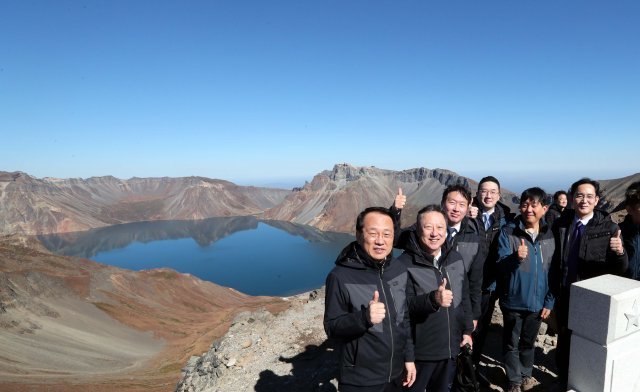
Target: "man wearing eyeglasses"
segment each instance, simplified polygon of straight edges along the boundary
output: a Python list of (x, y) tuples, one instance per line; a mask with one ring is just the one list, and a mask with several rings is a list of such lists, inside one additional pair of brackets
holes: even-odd
[[(468, 215), (475, 218), (479, 231), (479, 235), (483, 241), (487, 256), (483, 264), (483, 275), (481, 305), (481, 315), (473, 335), (474, 343), (474, 359), (476, 363), (480, 360), (487, 332), (498, 297), (496, 291), (496, 262), (498, 258), (497, 239), (501, 229), (514, 220), (515, 216), (506, 205), (500, 202), (501, 195), (500, 190), (500, 182), (494, 176), (487, 176), (480, 180), (476, 197), (478, 203), (477, 214), (475, 210)], [(480, 382), (487, 383), (480, 374)], [(470, 211), (475, 209), (470, 207)]]
[(571, 332), (568, 328), (569, 300), (570, 288), (572, 283), (606, 274), (624, 275), (628, 266), (628, 258), (623, 246), (620, 229), (605, 211), (595, 209), (599, 202), (599, 182), (584, 177), (572, 184), (570, 191), (573, 209), (566, 209), (554, 224), (554, 233), (558, 250), (558, 256), (551, 273), (557, 276), (557, 283), (560, 288), (557, 306), (558, 326), (559, 330), (557, 350), (557, 362), (561, 387), (566, 388), (568, 377)]

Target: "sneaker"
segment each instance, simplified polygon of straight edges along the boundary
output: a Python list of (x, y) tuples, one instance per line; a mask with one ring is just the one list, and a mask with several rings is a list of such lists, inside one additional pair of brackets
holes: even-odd
[(521, 384), (517, 384), (511, 383), (508, 388), (507, 391), (508, 392), (521, 392)]
[(531, 376), (528, 376), (523, 378), (522, 385), (522, 390), (525, 391), (529, 391), (533, 389), (535, 387), (540, 384), (535, 378)]

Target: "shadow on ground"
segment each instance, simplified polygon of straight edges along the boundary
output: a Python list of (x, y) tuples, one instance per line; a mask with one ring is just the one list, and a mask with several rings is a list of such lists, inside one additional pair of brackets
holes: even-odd
[[(508, 383), (505, 372), (502, 360), (502, 326), (494, 322), (489, 328), (479, 370), (491, 384), (480, 387), (482, 392), (491, 391), (501, 391), (505, 390)], [(536, 347), (534, 363), (533, 376), (540, 384), (529, 390), (535, 392), (553, 391), (556, 390), (557, 374), (555, 362), (555, 349), (550, 350), (546, 355), (541, 348)]]
[(270, 370), (266, 370), (260, 373), (260, 377), (257, 382), (254, 389), (257, 392), (280, 392), (284, 391), (301, 392), (336, 392), (337, 388), (330, 381), (337, 379), (338, 361), (338, 351), (334, 342), (330, 340), (325, 340), (320, 346), (314, 345), (307, 345), (304, 351), (293, 357), (289, 358), (279, 357), (280, 361), (292, 364), (291, 374), (282, 376), (279, 376)]

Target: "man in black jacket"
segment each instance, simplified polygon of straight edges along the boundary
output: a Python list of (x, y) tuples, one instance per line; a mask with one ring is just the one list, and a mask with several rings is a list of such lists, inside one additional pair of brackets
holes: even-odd
[[(483, 264), (483, 275), (481, 305), (481, 314), (473, 335), (474, 343), (474, 358), (477, 364), (480, 359), (498, 296), (496, 289), (496, 264), (498, 257), (498, 243), (497, 239), (501, 229), (514, 220), (515, 216), (508, 207), (500, 202), (501, 194), (500, 182), (494, 176), (486, 176), (480, 180), (476, 196), (478, 208), (470, 208), (470, 210), (478, 210), (476, 214), (470, 214), (476, 221), (480, 237), (483, 241), (487, 256)], [(481, 382), (486, 384), (487, 381), (480, 377)]]
[[(406, 306), (407, 269), (392, 258), (394, 231), (393, 220), (387, 208), (369, 207), (359, 214), (356, 225), (357, 240), (346, 246), (336, 260), (336, 265), (327, 277), (326, 286), (324, 325), (328, 337), (342, 342), (339, 378), (339, 391), (344, 392), (354, 391), (365, 392), (383, 392), (400, 391), (402, 387), (412, 385), (416, 376), (413, 348), (409, 331), (409, 317)], [(403, 370), (406, 370), (406, 377), (402, 380)]]
[(441, 202), (442, 207), (446, 215), (447, 225), (447, 236), (446, 247), (454, 249), (462, 255), (467, 273), (469, 284), (469, 295), (473, 318), (474, 329), (481, 314), (481, 291), (483, 276), (483, 268), (487, 253), (485, 248), (486, 242), (482, 240), (479, 234), (479, 228), (476, 220), (467, 217), (467, 212), (472, 199), (470, 191), (462, 185), (451, 185), (444, 190)]
[(398, 258), (398, 262), (406, 266), (409, 274), (407, 285), (407, 300), (411, 317), (411, 329), (415, 350), (416, 367), (418, 374), (415, 382), (410, 390), (424, 392), (425, 388), (429, 391), (440, 392), (448, 391), (455, 365), (455, 359), (461, 346), (467, 344), (472, 345), (471, 334), (473, 327), (468, 291), (468, 280), (463, 258), (456, 250), (443, 248), (447, 235), (447, 227), (445, 215), (439, 206), (429, 205), (418, 212), (416, 229), (406, 231), (403, 244), (405, 252)]
[(557, 361), (561, 388), (567, 388), (571, 332), (568, 328), (569, 300), (570, 288), (572, 283), (606, 274), (624, 275), (628, 266), (628, 258), (623, 246), (618, 225), (614, 223), (606, 212), (595, 209), (599, 201), (599, 182), (584, 177), (572, 184), (570, 191), (573, 209), (567, 209), (556, 221), (553, 228), (556, 244), (557, 256), (550, 272), (550, 284), (559, 287), (556, 307), (557, 311), (559, 333), (557, 348)]

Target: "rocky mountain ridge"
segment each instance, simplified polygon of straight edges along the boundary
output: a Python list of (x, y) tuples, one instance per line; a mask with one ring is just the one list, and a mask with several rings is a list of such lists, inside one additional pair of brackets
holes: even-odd
[(278, 204), (289, 194), (290, 190), (240, 186), (227, 181), (210, 179), (202, 177), (162, 178), (134, 178), (124, 181), (111, 176), (82, 179), (58, 179), (48, 178), (38, 179), (21, 172), (9, 173), (0, 171), (0, 233), (42, 234), (72, 232), (130, 222), (162, 220), (193, 220), (214, 217), (256, 215)]
[[(407, 222), (415, 216), (418, 210), (428, 204), (439, 204), (443, 190), (449, 185), (460, 184), (472, 190), (477, 189), (477, 182), (445, 169), (435, 169), (419, 168), (397, 171), (368, 167), (357, 167), (344, 163), (335, 165), (333, 169), (325, 171), (315, 176), (311, 182), (287, 196), (283, 202), (265, 212), (264, 217), (268, 219), (280, 220), (313, 226), (322, 230), (352, 233), (355, 227), (355, 219), (359, 211), (370, 206), (388, 206), (392, 204), (399, 187), (408, 196), (403, 217)], [(511, 207), (515, 207), (516, 195), (503, 188), (503, 202)]]

